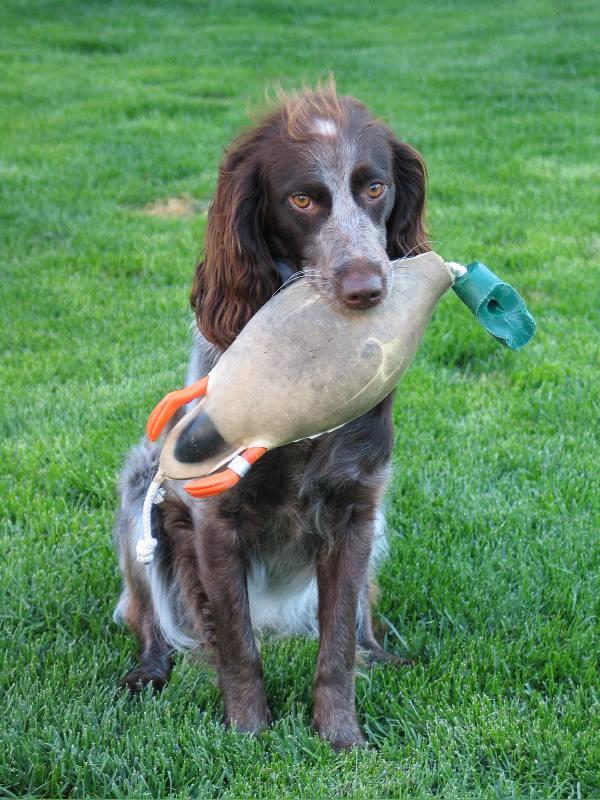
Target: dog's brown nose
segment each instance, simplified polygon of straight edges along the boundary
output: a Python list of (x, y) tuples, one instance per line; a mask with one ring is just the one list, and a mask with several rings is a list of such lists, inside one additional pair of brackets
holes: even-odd
[(361, 264), (347, 271), (340, 281), (340, 298), (349, 308), (362, 310), (367, 309), (375, 305), (382, 299), (384, 286), (382, 276), (378, 268)]

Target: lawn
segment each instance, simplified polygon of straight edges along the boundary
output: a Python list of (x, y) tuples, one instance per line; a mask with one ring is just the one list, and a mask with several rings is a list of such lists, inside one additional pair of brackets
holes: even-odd
[[(11, 797), (388, 798), (588, 798), (600, 796), (600, 569), (598, 472), (600, 276), (597, 5), (591, 2), (345, 2), (12, 2), (0, 7), (0, 546), (1, 658), (0, 794)], [(166, 691), (131, 701), (115, 692), (118, 679), (134, 661), (134, 640), (110, 621), (120, 582), (111, 540), (116, 476), (124, 454), (139, 437), (151, 406), (184, 377), (191, 319), (186, 299), (223, 148), (277, 81), (291, 89), (333, 71), (341, 91), (357, 95), (423, 154), (429, 166), (429, 226), (437, 247), (449, 260), (481, 259), (519, 287), (539, 322), (533, 343), (515, 355), (485, 335), (452, 296), (441, 303), (415, 363), (397, 393), (395, 469), (387, 503), (391, 558), (382, 571), (380, 613), (388, 648), (416, 659), (413, 669), (360, 669), (357, 684), (359, 717), (370, 742), (369, 750), (337, 756), (309, 730), (316, 643), (299, 640), (262, 642), (268, 694), (276, 721), (271, 731), (253, 739), (224, 730), (217, 690), (206, 666), (181, 657)]]

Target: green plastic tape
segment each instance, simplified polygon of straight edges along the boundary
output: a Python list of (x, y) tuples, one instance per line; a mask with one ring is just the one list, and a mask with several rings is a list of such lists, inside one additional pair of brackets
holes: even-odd
[(511, 286), (503, 281), (482, 263), (477, 261), (468, 265), (466, 273), (455, 281), (453, 288), (458, 296), (472, 312), (481, 325), (501, 343), (514, 350), (520, 349), (530, 341), (536, 330), (536, 323), (518, 292)]

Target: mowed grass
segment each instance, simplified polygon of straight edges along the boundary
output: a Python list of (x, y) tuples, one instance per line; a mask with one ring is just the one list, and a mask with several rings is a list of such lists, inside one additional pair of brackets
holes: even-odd
[[(0, 791), (9, 796), (67, 797), (334, 798), (599, 797), (600, 789), (598, 463), (600, 246), (599, 217), (597, 8), (593, 2), (328, 2), (265, 2), (250, 3), (4, 2), (0, 10), (0, 380), (1, 658)], [(218, 693), (206, 667), (181, 657), (166, 691), (131, 701), (116, 693), (117, 680), (134, 662), (134, 641), (110, 620), (120, 584), (111, 540), (117, 470), (155, 402), (184, 378), (191, 319), (186, 300), (223, 148), (276, 81), (293, 88), (331, 72), (342, 91), (358, 96), (423, 153), (430, 171), (429, 213), (431, 236), (447, 259), (481, 259), (521, 289), (539, 323), (535, 341), (518, 355), (502, 349), (478, 327), (452, 295), (440, 305), (415, 363), (397, 393), (395, 469), (387, 506), (392, 557), (382, 570), (380, 612), (388, 648), (416, 659), (415, 668), (359, 670), (357, 708), (371, 747), (337, 757), (309, 731), (316, 642), (262, 642), (267, 688), (276, 721), (271, 730), (255, 739), (224, 730)], [(181, 217), (151, 216), (143, 209), (171, 198), (187, 198), (194, 213)]]

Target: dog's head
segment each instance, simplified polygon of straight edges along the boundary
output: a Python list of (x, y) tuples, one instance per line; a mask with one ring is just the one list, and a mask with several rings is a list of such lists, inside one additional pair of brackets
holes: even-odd
[(419, 154), (407, 144), (401, 143), (385, 125), (375, 120), (363, 105), (352, 97), (339, 97), (331, 83), (324, 88), (282, 98), (279, 108), (233, 144), (221, 166), (215, 199), (209, 211), (204, 260), (197, 267), (191, 299), (201, 332), (218, 347), (227, 347), (258, 308), (267, 301), (281, 282), (274, 262), (283, 261), (303, 273), (330, 302), (358, 310), (369, 308), (382, 300), (391, 288), (390, 259), (428, 250), (422, 219), (425, 199), (425, 167)]

